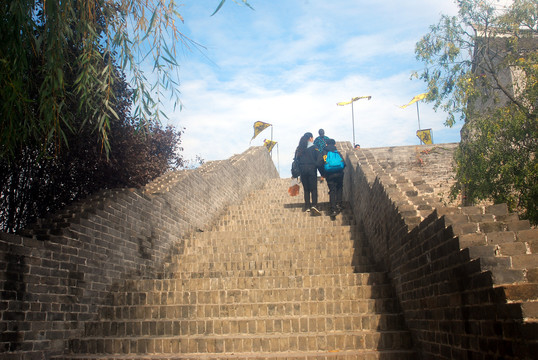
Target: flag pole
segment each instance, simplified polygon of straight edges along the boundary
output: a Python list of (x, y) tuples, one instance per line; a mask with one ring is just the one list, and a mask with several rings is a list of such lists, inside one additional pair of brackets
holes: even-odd
[(279, 156), (279, 146), (278, 141), (276, 145), (277, 147), (277, 158), (278, 172), (280, 176), (280, 171)]
[(353, 99), (351, 103), (352, 107), (352, 123), (353, 139), (353, 146), (355, 146), (355, 135), (354, 118), (354, 112), (353, 101), (354, 103)]
[[(270, 140), (272, 143), (273, 139), (273, 128), (271, 124), (270, 129), (271, 127), (271, 133)], [(271, 157), (272, 159), (272, 148), (270, 152)]]
[[(418, 130), (421, 130), (420, 120), (419, 107), (418, 101), (416, 102), (417, 112), (418, 126)], [(422, 139), (419, 138), (420, 145), (424, 144), (423, 143)]]

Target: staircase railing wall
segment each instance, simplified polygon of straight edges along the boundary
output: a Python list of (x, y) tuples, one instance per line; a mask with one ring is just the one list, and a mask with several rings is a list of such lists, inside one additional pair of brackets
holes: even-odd
[[(481, 226), (498, 226), (495, 236), (509, 235), (513, 238), (527, 236), (536, 238), (536, 229), (518, 231), (502, 231), (500, 224), (508, 220), (508, 228), (518, 226), (519, 221), (507, 213), (506, 204), (483, 207), (452, 208), (441, 206), (431, 208), (430, 214), (420, 221), (416, 221), (417, 216), (406, 209), (413, 208), (399, 200), (406, 197), (398, 189), (397, 181), (391, 182), (391, 177), (399, 177), (398, 173), (390, 175), (372, 158), (368, 161), (368, 151), (350, 149), (352, 144), (340, 144), (340, 148), (345, 151), (347, 164), (344, 185), (344, 196), (350, 203), (359, 227), (358, 233), (365, 236), (380, 267), (388, 272), (418, 353), (425, 359), (534, 359), (538, 350), (538, 325), (535, 321), (525, 322), (525, 310), (535, 313), (535, 303), (524, 304), (528, 300), (535, 300), (537, 296), (535, 284), (529, 284), (531, 271), (510, 269), (510, 256), (495, 257), (493, 251), (494, 245), (468, 247), (460, 244), (462, 234), (469, 228), (469, 236), (477, 238), (488, 238), (476, 230)], [(473, 218), (480, 219), (490, 217), (505, 220), (477, 225), (472, 223), (450, 224), (448, 220)], [(495, 281), (513, 282), (519, 273), (523, 274), (516, 284), (498, 286)], [(520, 298), (516, 301), (507, 300), (509, 293)], [(415, 209), (427, 207), (424, 202)], [(426, 198), (413, 193), (413, 198)], [(418, 178), (410, 183), (421, 183)], [(403, 212), (399, 207), (406, 208)]]
[(167, 258), (181, 252), (185, 240), (192, 232), (201, 231), (210, 226), (229, 205), (238, 203), (250, 192), (263, 186), (269, 179), (280, 177), (266, 147), (251, 147), (243, 153), (226, 160), (209, 162), (196, 169), (169, 172), (141, 189), (123, 189), (103, 191), (39, 222), (19, 235), (0, 233), (0, 358), (13, 359), (45, 359), (64, 352), (67, 339), (74, 338), (81, 329), (81, 323), (96, 316), (99, 306), (106, 302), (111, 290), (125, 278), (159, 274)]

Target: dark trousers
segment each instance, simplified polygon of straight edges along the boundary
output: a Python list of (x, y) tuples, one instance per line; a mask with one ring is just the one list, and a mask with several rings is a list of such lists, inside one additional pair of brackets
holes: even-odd
[(317, 182), (317, 171), (315, 168), (312, 170), (303, 170), (301, 173), (301, 181), (303, 186), (304, 194), (305, 207), (309, 208), (312, 206), (317, 206), (318, 201)]
[(342, 206), (342, 202), (343, 182), (344, 172), (337, 172), (335, 173), (326, 173), (325, 176), (329, 190), (330, 202), (330, 207), (331, 211), (337, 211), (337, 206)]

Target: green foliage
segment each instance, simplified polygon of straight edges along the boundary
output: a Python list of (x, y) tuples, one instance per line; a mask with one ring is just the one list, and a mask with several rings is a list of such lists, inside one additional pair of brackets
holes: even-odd
[(425, 65), (424, 71), (412, 75), (426, 81), (428, 88), (427, 101), (433, 102), (435, 109), (443, 109), (448, 115), (444, 125), (452, 126), (459, 120), (465, 120), (460, 147), (456, 155), (456, 184), (453, 189), (454, 196), (461, 190), (467, 202), (489, 199), (498, 202), (506, 202), (511, 209), (518, 211), (534, 223), (538, 223), (536, 204), (538, 197), (538, 168), (536, 156), (538, 85), (538, 2), (534, 0), (515, 0), (508, 9), (501, 12), (493, 1), (475, 0), (456, 0), (459, 7), (459, 14), (453, 17), (443, 16), (416, 45), (416, 55)]
[[(9, 0), (0, 2), (0, 158), (13, 159), (18, 151), (29, 141), (42, 144), (43, 151), (48, 151), (50, 143), (54, 145), (57, 154), (66, 143), (70, 134), (88, 128), (99, 138), (102, 147), (107, 153), (110, 149), (109, 133), (112, 121), (119, 120), (113, 105), (115, 99), (114, 84), (119, 82), (113, 67), (118, 64), (128, 76), (132, 89), (133, 116), (137, 121), (137, 127), (145, 129), (166, 116), (161, 104), (168, 98), (179, 105), (179, 65), (175, 59), (179, 47), (188, 48), (199, 45), (183, 34), (178, 26), (183, 22), (176, 0)], [(148, 67), (152, 70), (149, 75), (144, 71)]]
[[(221, 0), (221, 1), (217, 7), (216, 9), (211, 16), (215, 15), (222, 7), (226, 1), (227, 0)], [(243, 4), (247, 6), (253, 10), (252, 6), (249, 4), (247, 0), (241, 0)], [(238, 1), (236, 0), (232, 0), (237, 3)]]
[[(426, 82), (428, 87), (427, 101), (433, 102), (435, 110), (441, 109), (447, 113), (446, 125), (451, 127), (459, 120), (463, 120), (484, 112), (484, 104), (492, 98), (498, 104), (506, 98), (509, 103), (515, 103), (526, 116), (536, 116), (534, 105), (536, 98), (536, 81), (532, 81), (536, 73), (536, 51), (522, 59), (521, 53), (527, 43), (536, 37), (538, 30), (537, 20), (538, 6), (536, 0), (516, 0), (507, 12), (502, 13), (497, 10), (493, 1), (475, 0), (456, 0), (460, 10), (457, 16), (442, 16), (438, 24), (430, 27), (430, 32), (417, 42), (415, 51), (417, 59), (425, 64), (424, 71), (411, 75)], [(516, 65), (529, 80), (518, 84), (519, 88), (516, 92), (503, 80), (502, 73), (511, 71)]]
[(530, 120), (514, 105), (498, 109), (489, 116), (475, 118), (472, 122), (465, 125), (463, 131), (468, 131), (472, 141), (462, 141), (455, 155), (457, 173), (456, 174), (457, 182), (452, 191), (454, 198), (462, 189), (469, 200), (492, 200), (496, 203), (506, 203), (512, 211), (518, 211), (523, 218), (527, 218), (534, 224), (538, 224), (538, 161), (536, 154), (538, 147), (538, 122)]
[(120, 119), (110, 123), (109, 135), (111, 150), (108, 158), (104, 155), (101, 148), (102, 144), (92, 134), (92, 128), (81, 126), (82, 118), (75, 118), (72, 125), (80, 130), (76, 132), (65, 131), (66, 140), (69, 144), (69, 148), (57, 153), (55, 143), (50, 143), (44, 150), (41, 142), (29, 142), (17, 149), (14, 159), (0, 158), (0, 231), (13, 232), (22, 229), (36, 220), (60, 209), (74, 201), (81, 199), (99, 190), (122, 187), (140, 187), (172, 168), (183, 167), (184, 163), (180, 153), (181, 135), (183, 131), (169, 127), (163, 128), (158, 124), (149, 125), (146, 132), (139, 131), (135, 123), (129, 115), (131, 93), (122, 77), (115, 75), (118, 80), (114, 83), (115, 101), (111, 106)]

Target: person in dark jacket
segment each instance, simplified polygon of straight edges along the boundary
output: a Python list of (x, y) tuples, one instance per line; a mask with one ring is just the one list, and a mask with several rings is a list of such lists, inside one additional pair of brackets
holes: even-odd
[[(320, 152), (322, 154), (324, 149), (327, 144), (327, 140), (330, 138), (325, 135), (324, 129), (319, 129), (318, 134), (320, 135), (314, 139), (314, 146), (316, 146)], [(322, 171), (320, 171), (321, 176), (320, 179), (321, 184), (324, 180), (324, 176)]]
[[(344, 169), (334, 172), (325, 172), (324, 175), (329, 189), (330, 205), (330, 209), (329, 216), (333, 217), (339, 214), (343, 208), (342, 199), (343, 185)], [(327, 146), (324, 148), (323, 155), (324, 160), (328, 152), (337, 152), (343, 158), (336, 148), (334, 139), (327, 140)]]
[(323, 160), (320, 152), (313, 144), (313, 134), (307, 131), (301, 138), (295, 153), (295, 157), (299, 164), (301, 181), (303, 185), (305, 205), (304, 206), (303, 211), (309, 211), (313, 215), (319, 215), (321, 214), (317, 208), (318, 204), (317, 179), (317, 170), (322, 168)]
[(320, 135), (314, 139), (314, 144), (318, 149), (321, 153), (322, 153), (324, 149), (327, 144), (327, 140), (330, 138), (326, 136), (325, 135), (324, 129), (319, 129), (318, 134)]

